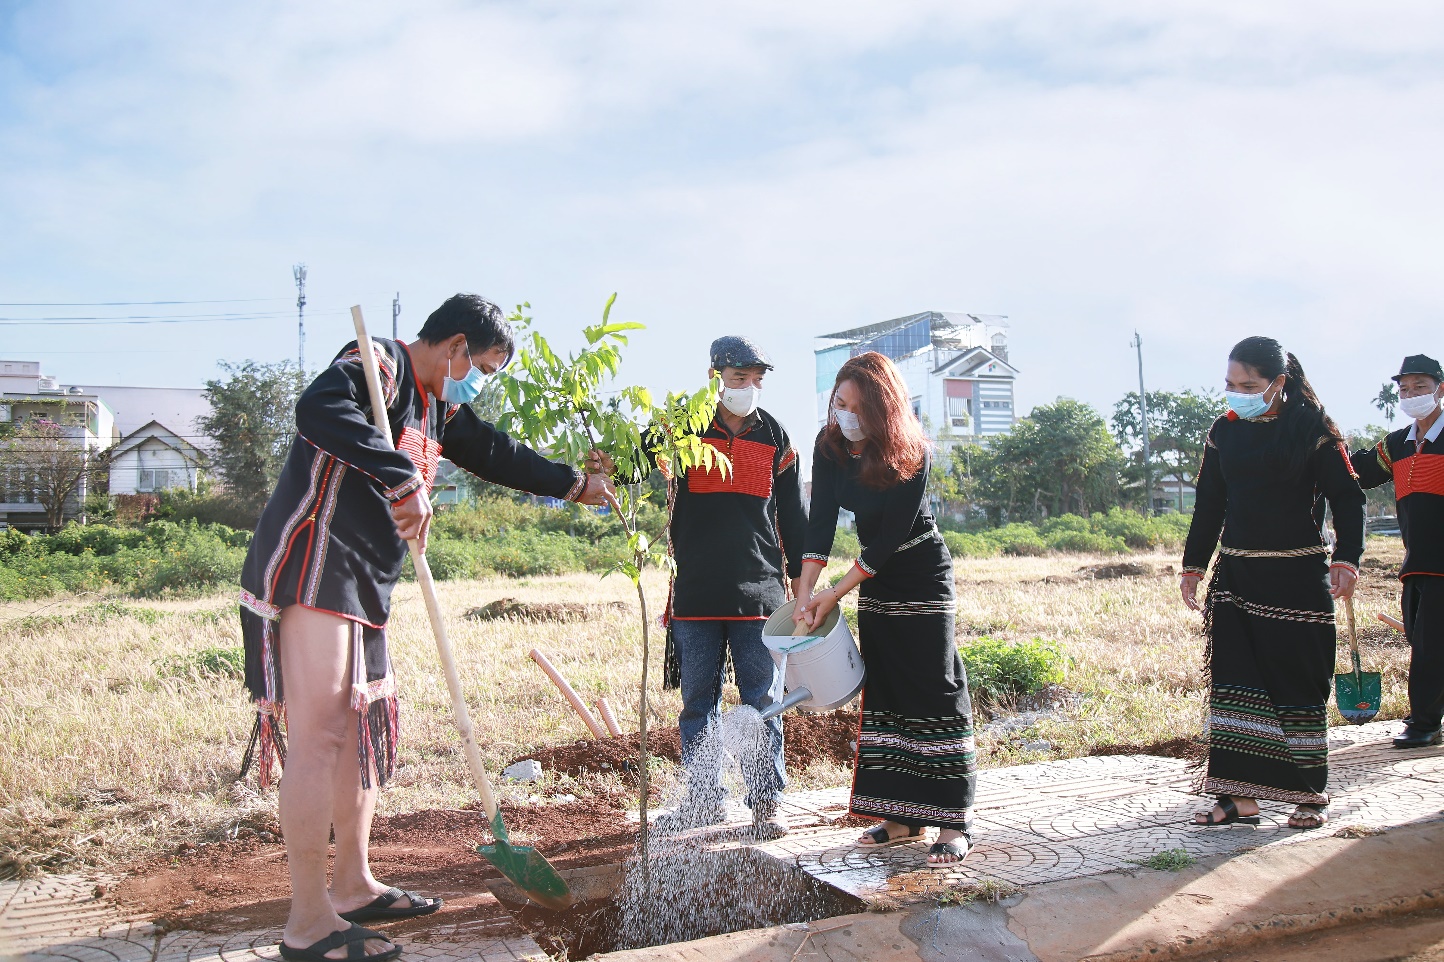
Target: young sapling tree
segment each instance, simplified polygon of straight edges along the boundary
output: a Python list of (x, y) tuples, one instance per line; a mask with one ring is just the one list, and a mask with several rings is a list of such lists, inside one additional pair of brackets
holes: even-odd
[[(639, 604), (642, 646), (639, 708), (640, 854), (645, 866), (647, 857), (650, 774), (649, 717), (650, 616), (641, 576), (650, 565), (674, 574), (674, 564), (664, 543), (654, 543), (638, 524), (638, 511), (651, 492), (643, 482), (655, 465), (669, 478), (677, 478), (692, 467), (730, 473), (728, 457), (700, 438), (714, 416), (720, 390), (720, 378), (694, 392), (670, 392), (659, 403), (645, 386), (623, 386), (603, 396), (603, 389), (618, 377), (628, 332), (645, 328), (641, 323), (609, 320), (616, 293), (607, 300), (600, 323), (582, 328), (588, 347), (563, 357), (556, 353), (524, 312), (531, 305), (522, 303), (509, 318), (518, 332), (517, 360), (502, 377), (507, 404), (497, 423), (502, 430), (573, 463), (581, 463), (593, 449), (605, 453), (615, 465), (618, 497), (610, 506), (622, 524), (627, 538), (627, 558), (614, 568), (634, 584)], [(671, 498), (665, 506), (667, 523), (671, 524)]]

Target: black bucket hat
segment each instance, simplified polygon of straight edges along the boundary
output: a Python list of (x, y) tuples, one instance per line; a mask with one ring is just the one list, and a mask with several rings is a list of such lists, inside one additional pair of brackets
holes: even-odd
[(1440, 362), (1428, 356), (1420, 354), (1421, 355), (1412, 355), (1405, 358), (1397, 375), (1392, 378), (1396, 383), (1405, 375), (1416, 374), (1428, 376), (1440, 383), (1444, 383), (1444, 371), (1441, 367)]
[(763, 367), (772, 371), (773, 366), (764, 351), (748, 338), (741, 336), (724, 336), (713, 341), (710, 347), (710, 358), (712, 368), (719, 372), (725, 367), (742, 368)]

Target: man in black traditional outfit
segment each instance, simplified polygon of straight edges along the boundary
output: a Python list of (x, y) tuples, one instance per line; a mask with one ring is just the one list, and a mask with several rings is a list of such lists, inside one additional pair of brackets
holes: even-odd
[(1410, 713), (1401, 736), (1392, 740), (1395, 748), (1415, 748), (1439, 744), (1444, 713), (1444, 441), (1439, 437), (1444, 428), (1440, 405), (1440, 391), (1444, 373), (1438, 361), (1423, 354), (1406, 357), (1394, 381), (1398, 384), (1402, 410), (1413, 423), (1389, 434), (1374, 447), (1354, 453), (1352, 460), (1363, 488), (1394, 482), (1399, 527), (1406, 551), (1401, 570), (1403, 623), (1412, 649), (1408, 685)]
[[(255, 760), (263, 784), (270, 782), (274, 757), (285, 765), (279, 803), (293, 898), (279, 953), (292, 962), (319, 962), (361, 950), (373, 962), (396, 958), (401, 948), (358, 922), (423, 915), (438, 910), (442, 901), (387, 887), (373, 877), (368, 860), (368, 840), (377, 787), (394, 773), (398, 738), (397, 689), (385, 642), (390, 600), (412, 538), (424, 548), (431, 515), (429, 492), (441, 456), (488, 481), (539, 494), (597, 505), (609, 494), (607, 480), (546, 459), (480, 419), (469, 405), (487, 377), (506, 365), (514, 353), (513, 333), (496, 305), (473, 295), (454, 295), (431, 315), (413, 343), (373, 339), (395, 448), (376, 429), (357, 342), (350, 343), (306, 388), (296, 406), (297, 435), (256, 530), (242, 573), (241, 612), (248, 687), (258, 706), (258, 719), (243, 769)], [(336, 854), (332, 884), (327, 886), (328, 837), (334, 831)]]

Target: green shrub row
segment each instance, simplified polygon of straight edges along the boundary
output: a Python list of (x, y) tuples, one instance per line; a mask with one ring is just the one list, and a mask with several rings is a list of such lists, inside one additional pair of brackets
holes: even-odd
[(1067, 514), (1047, 519), (1038, 523), (1015, 522), (996, 528), (966, 531), (948, 530), (943, 532), (944, 541), (953, 557), (992, 557), (1000, 554), (1030, 556), (1042, 555), (1050, 552), (1120, 554), (1135, 550), (1178, 549), (1186, 537), (1191, 516), (1171, 514), (1148, 518), (1116, 507), (1105, 513), (1097, 513), (1088, 518)]
[(105, 525), (70, 525), (55, 534), (30, 536), (12, 529), (0, 530), (0, 600), (16, 600), (115, 589), (140, 597), (196, 593), (237, 582), (251, 534), (218, 525), (153, 521), (135, 529)]

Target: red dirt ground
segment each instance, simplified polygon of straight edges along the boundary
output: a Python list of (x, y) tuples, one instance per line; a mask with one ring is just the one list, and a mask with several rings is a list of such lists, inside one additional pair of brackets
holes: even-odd
[[(112, 895), (125, 906), (162, 920), (166, 927), (214, 931), (232, 931), (282, 925), (291, 896), (283, 844), (250, 838), (181, 849), (122, 869), (125, 876)], [(465, 931), (469, 936), (520, 931), (484, 884), (501, 876), (472, 848), (492, 839), (480, 812), (469, 810), (429, 810), (376, 818), (372, 831), (371, 860), (376, 877), (389, 884), (447, 900), (437, 915), (386, 926), (389, 931), (414, 939)], [(621, 862), (635, 848), (636, 832), (617, 800), (599, 796), (562, 804), (503, 806), (503, 818), (515, 843), (533, 844), (559, 869)], [(790, 714), (784, 718), (787, 765), (797, 769), (821, 758), (851, 766), (858, 714), (841, 711), (820, 715)], [(549, 769), (576, 775), (613, 770), (636, 771), (637, 734), (621, 738), (559, 746), (527, 754)], [(679, 731), (671, 726), (651, 733), (652, 751), (675, 761), (679, 756)]]
[[(858, 713), (846, 709), (820, 714), (792, 713), (784, 716), (784, 745), (787, 769), (800, 770), (815, 761), (825, 760), (848, 767), (852, 765), (858, 728)], [(596, 741), (585, 739), (569, 744), (537, 750), (512, 760), (535, 759), (546, 769), (575, 777), (611, 771), (634, 771), (639, 748), (639, 735), (633, 733), (619, 738)], [(649, 731), (649, 749), (652, 754), (676, 762), (680, 762), (680, 733), (676, 726)]]

